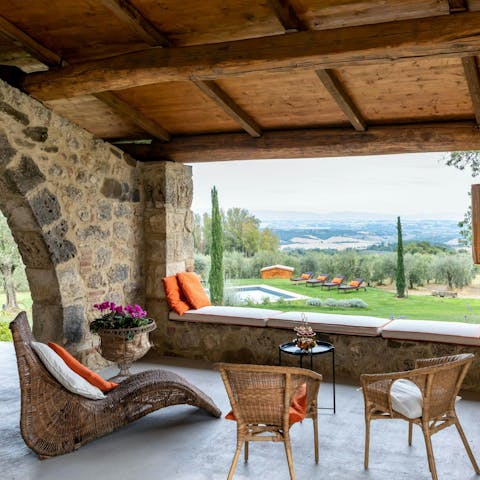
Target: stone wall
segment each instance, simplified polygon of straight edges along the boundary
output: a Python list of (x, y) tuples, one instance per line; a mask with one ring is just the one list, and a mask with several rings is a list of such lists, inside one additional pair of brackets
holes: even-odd
[[(184, 322), (169, 321), (159, 325), (155, 350), (158, 354), (216, 361), (278, 365), (278, 345), (292, 340), (295, 336), (293, 331), (281, 329)], [(414, 360), (418, 358), (427, 358), (471, 352), (477, 356), (463, 385), (466, 389), (480, 391), (480, 348), (429, 342), (403, 341), (373, 337), (318, 334), (319, 339), (332, 343), (335, 347), (336, 373), (338, 377), (352, 380), (358, 383), (360, 374), (407, 370), (414, 367)], [(314, 366), (318, 372), (324, 374), (326, 381), (331, 381), (332, 375), (330, 354), (315, 357)], [(282, 354), (282, 365), (299, 366), (298, 358)]]
[(118, 303), (133, 302), (144, 304), (143, 241), (143, 209), (141, 169), (121, 151), (108, 143), (95, 139), (92, 135), (48, 110), (39, 103), (0, 81), (0, 208), (7, 218), (25, 264), (33, 299), (34, 334), (41, 340), (55, 340), (65, 343), (69, 349), (84, 359), (91, 353), (92, 342), (88, 330), (88, 322), (94, 318), (93, 304), (107, 298)]

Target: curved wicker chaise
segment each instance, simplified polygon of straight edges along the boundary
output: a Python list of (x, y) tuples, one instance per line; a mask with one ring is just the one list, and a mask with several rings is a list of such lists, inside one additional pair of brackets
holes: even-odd
[(17, 359), (21, 391), (21, 415), (20, 424), (22, 437), (28, 446), (42, 458), (65, 454), (98, 437), (102, 436), (147, 414), (164, 407), (180, 404), (188, 404), (202, 408), (215, 417), (219, 417), (221, 412), (210, 398), (197, 388), (175, 373), (164, 370), (147, 371), (133, 375), (107, 394), (105, 399), (91, 400), (70, 392), (54, 379), (45, 368), (30, 345), (34, 340), (25, 312), (21, 312), (10, 325), (13, 336)]

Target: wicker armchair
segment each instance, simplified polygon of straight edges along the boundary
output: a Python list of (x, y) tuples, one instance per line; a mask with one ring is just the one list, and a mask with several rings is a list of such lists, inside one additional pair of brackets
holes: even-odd
[(215, 417), (219, 417), (221, 413), (212, 400), (197, 388), (175, 373), (164, 370), (147, 371), (133, 375), (107, 394), (105, 399), (91, 400), (70, 392), (54, 379), (45, 368), (31, 347), (31, 343), (34, 339), (25, 312), (21, 312), (10, 325), (13, 337), (17, 360), (21, 391), (21, 413), (20, 424), (22, 437), (27, 445), (43, 459), (73, 451), (82, 445), (161, 408), (178, 404), (189, 404), (202, 408)]
[(228, 476), (228, 480), (232, 479), (243, 444), (245, 444), (244, 454), (246, 463), (248, 459), (250, 441), (280, 441), (284, 442), (291, 480), (295, 479), (292, 456), (291, 452), (289, 410), (297, 388), (306, 385), (306, 418), (312, 418), (314, 430), (314, 444), (315, 462), (318, 463), (318, 434), (317, 411), (317, 398), (322, 376), (309, 370), (297, 368), (218, 363), (214, 366), (221, 373), (237, 424), (237, 446)]
[[(474, 358), (474, 354), (463, 354), (461, 355), (449, 356), (429, 359), (417, 360), (414, 370), (396, 373), (360, 375), (361, 383), (364, 396), (366, 430), (364, 467), (368, 469), (370, 421), (376, 419), (402, 419), (409, 422), (408, 443), (412, 444), (412, 424), (419, 425), (422, 429), (426, 445), (429, 467), (433, 480), (437, 480), (437, 475), (431, 440), (432, 435), (445, 428), (452, 425), (456, 426), (471, 462), (476, 473), (480, 475), (480, 471), (456, 414), (455, 407), (456, 398), (465, 376)], [(393, 409), (391, 392), (394, 382), (401, 379), (406, 379), (415, 384), (421, 392), (421, 414), (416, 418), (407, 417)]]

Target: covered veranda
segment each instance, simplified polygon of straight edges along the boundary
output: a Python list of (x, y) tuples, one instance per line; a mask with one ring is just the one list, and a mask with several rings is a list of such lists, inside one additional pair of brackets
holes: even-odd
[[(0, 206), (7, 219), (25, 264), (33, 301), (33, 330), (38, 340), (60, 342), (85, 363), (96, 368), (106, 366), (87, 327), (95, 315), (91, 305), (108, 298), (119, 303), (135, 302), (144, 305), (157, 322), (151, 360), (178, 355), (192, 358), (191, 364), (172, 368), (191, 369), (198, 359), (252, 362), (251, 351), (241, 344), (246, 337), (259, 339), (249, 347), (263, 353), (266, 347), (261, 334), (251, 332), (235, 341), (237, 329), (208, 328), (170, 320), (161, 283), (162, 277), (193, 268), (192, 166), (195, 162), (289, 158), (364, 155), (480, 149), (480, 74), (477, 63), (480, 50), (480, 4), (477, 0), (363, 1), (324, 2), (311, 0), (178, 2), (171, 0), (34, 1), (28, 4), (16, 0), (0, 5)], [(72, 454), (33, 466), (34, 457), (26, 451), (16, 429), (7, 428), (7, 441), (15, 447), (8, 458), (12, 479), (25, 466), (25, 474), (53, 476), (51, 464), (66, 469), (71, 459), (86, 456), (86, 462), (98, 463), (115, 442), (138, 440), (143, 424), (150, 451), (177, 448), (185, 455), (202, 445), (190, 476), (182, 469), (186, 464), (170, 452), (163, 457), (150, 454), (151, 469), (160, 472), (166, 463), (181, 478), (221, 478), (233, 452), (233, 427), (194, 415), (189, 436), (180, 427), (178, 447), (168, 437), (177, 425), (176, 411), (162, 411)], [(296, 455), (299, 478), (321, 470), (335, 478), (407, 478), (424, 476), (424, 447), (418, 441), (414, 450), (408, 449), (401, 425), (378, 430), (379, 448), (392, 448), (387, 454), (373, 453), (371, 471), (364, 473), (361, 465), (363, 404), (353, 387), (341, 387), (338, 415), (320, 417), (328, 432), (323, 438), (320, 466)], [(341, 339), (344, 375), (355, 384), (358, 371), (384, 371), (395, 365), (411, 367), (416, 355), (424, 351), (422, 342), (378, 342), (346, 335)], [(454, 431), (448, 430), (434, 438), (434, 448), (450, 456), (438, 459), (440, 473), (463, 479), (471, 471)], [(210, 383), (217, 381), (210, 393), (226, 411), (226, 399), (215, 373), (193, 368), (191, 378), (207, 391)], [(12, 351), (5, 348), (9, 387), (1, 392), (12, 402), (12, 418), (19, 414), (16, 386)], [(475, 453), (479, 452), (474, 417), (476, 402), (464, 401), (459, 408)], [(268, 450), (238, 475), (253, 478), (271, 468)], [(478, 347), (432, 342), (427, 349), (441, 355), (465, 350), (477, 353)], [(232, 449), (226, 448), (210, 463), (217, 434), (223, 447), (232, 437)], [(478, 391), (479, 364), (476, 360), (468, 386)], [(309, 451), (310, 436), (298, 433), (299, 451)], [(230, 348), (222, 353), (215, 348), (227, 334)], [(375, 345), (389, 353), (381, 363)], [(203, 447), (200, 425), (212, 448)], [(216, 473), (201, 470), (207, 462), (215, 466)], [(277, 477), (288, 474), (279, 461)], [(275, 343), (266, 359), (275, 358)], [(144, 469), (140, 454), (135, 458)]]

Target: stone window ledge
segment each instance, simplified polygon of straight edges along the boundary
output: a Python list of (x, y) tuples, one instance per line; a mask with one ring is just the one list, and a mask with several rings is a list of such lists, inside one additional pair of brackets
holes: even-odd
[[(445, 322), (421, 320), (392, 320), (368, 316), (313, 313), (308, 311), (307, 320), (317, 333), (376, 337), (380, 336), (387, 339), (407, 340), (445, 343), (474, 346), (480, 346), (480, 325), (455, 322)], [(301, 320), (301, 312), (282, 312), (278, 310), (261, 309), (242, 307), (210, 306), (195, 310), (189, 310), (182, 316), (170, 311), (169, 318), (173, 321), (259, 327), (268, 328), (293, 329)]]

